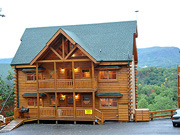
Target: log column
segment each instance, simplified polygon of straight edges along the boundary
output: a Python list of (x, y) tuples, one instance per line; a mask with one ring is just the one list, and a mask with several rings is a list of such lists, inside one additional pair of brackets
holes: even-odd
[[(95, 91), (94, 85), (95, 87), (94, 82), (95, 84), (94, 77), (94, 64), (95, 63), (91, 62), (92, 74), (92, 87), (93, 93), (92, 91), (93, 102), (92, 100), (93, 104), (92, 113), (93, 119), (95, 119), (95, 94), (94, 89)], [(95, 124), (95, 122), (92, 123)]]
[[(74, 65), (74, 61), (72, 61), (72, 69), (73, 83), (73, 102), (74, 114), (74, 118), (76, 118), (76, 105), (75, 92), (75, 78)], [(76, 124), (76, 121), (74, 121), (74, 124)]]
[[(36, 76), (37, 90), (37, 114), (38, 118), (40, 117), (40, 111), (39, 108), (40, 110), (39, 105), (39, 94), (38, 90), (39, 90), (38, 77), (38, 61), (36, 64)], [(39, 122), (39, 120), (38, 120), (38, 124)]]

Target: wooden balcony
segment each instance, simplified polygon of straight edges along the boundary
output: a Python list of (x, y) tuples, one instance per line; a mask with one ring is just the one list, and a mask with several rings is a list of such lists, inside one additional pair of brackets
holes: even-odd
[(38, 80), (39, 91), (40, 90), (46, 90), (50, 91), (57, 90), (73, 90), (73, 87), (77, 90), (77, 89), (80, 90), (82, 89), (93, 90), (93, 88), (97, 89), (97, 81), (95, 78), (94, 81), (91, 79), (75, 79), (74, 84), (73, 86), (73, 82), (73, 79), (57, 79), (56, 83), (55, 84), (55, 79), (46, 79), (44, 80)]

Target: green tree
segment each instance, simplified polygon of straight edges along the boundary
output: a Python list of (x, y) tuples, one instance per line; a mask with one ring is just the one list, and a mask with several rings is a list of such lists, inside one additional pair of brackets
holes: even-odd
[[(10, 70), (8, 70), (8, 74), (6, 78), (7, 81), (5, 82), (0, 75), (0, 93), (1, 97), (0, 95), (0, 100), (4, 101), (1, 103), (2, 108), (4, 104), (5, 106), (3, 107), (8, 108), (9, 111), (7, 112), (5, 112), (7, 116), (9, 116), (13, 115), (13, 110), (10, 109), (10, 108), (14, 103), (14, 87), (11, 80), (13, 79), (13, 72)], [(5, 102), (8, 97), (9, 97), (8, 101), (6, 102)]]

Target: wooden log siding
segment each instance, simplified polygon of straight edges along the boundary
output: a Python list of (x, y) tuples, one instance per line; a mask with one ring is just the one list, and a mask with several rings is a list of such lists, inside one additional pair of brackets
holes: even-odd
[(122, 96), (124, 97), (118, 98), (118, 103), (125, 103), (127, 104), (125, 105), (120, 105), (118, 104), (118, 107), (116, 108), (110, 109), (112, 108), (106, 108), (100, 107), (100, 98), (98, 98), (96, 97), (95, 109), (96, 108), (103, 112), (104, 116), (104, 120), (114, 120), (125, 121), (129, 121), (129, 115), (130, 113), (129, 106), (128, 106), (130, 102), (129, 97), (130, 90), (129, 85), (130, 80), (129, 79), (129, 67), (125, 66), (123, 66), (118, 70), (117, 71), (117, 81), (113, 81), (105, 82), (99, 81), (99, 75), (99, 71), (95, 70), (95, 77), (97, 77), (98, 79), (98, 92), (103, 92), (101, 93), (108, 92), (119, 92), (124, 95)]
[[(117, 71), (117, 79), (116, 81), (102, 82), (99, 81), (99, 72), (98, 70), (94, 70), (94, 77), (97, 83), (98, 92), (120, 92), (124, 96), (120, 98), (116, 98), (118, 99), (118, 103), (130, 103), (129, 98), (130, 89), (129, 86), (129, 70), (127, 66), (123, 66), (118, 70)], [(95, 97), (95, 108), (96, 108), (101, 111), (104, 115), (104, 120), (111, 120), (128, 121), (127, 116), (127, 113), (129, 116), (130, 112), (127, 111), (127, 108), (118, 106), (118, 107), (113, 109), (109, 108), (101, 108), (100, 105), (100, 99), (99, 97)], [(28, 107), (27, 104), (27, 98), (21, 96), (25, 93), (36, 93), (37, 91), (37, 86), (36, 81), (32, 81), (30, 82), (26, 81), (26, 73), (19, 70), (19, 90), (20, 88), (19, 95), (20, 107)], [(67, 64), (67, 68), (72, 68), (72, 63), (66, 63), (66, 64), (62, 63), (58, 63), (56, 64), (57, 70), (57, 91), (60, 84), (60, 87), (69, 87), (73, 85), (72, 83), (72, 79), (68, 80), (65, 80), (68, 82), (62, 82), (65, 81), (64, 77), (65, 73), (63, 73), (59, 70), (62, 68), (65, 68)], [(83, 79), (81, 75), (81, 69), (85, 69), (89, 68), (91, 72), (91, 62), (74, 62), (74, 67), (80, 67), (75, 73), (75, 82), (79, 79)], [(46, 68), (46, 70), (42, 72), (42, 78), (45, 80), (39, 80), (39, 88), (41, 88), (41, 83), (45, 83), (48, 78), (49, 73), (48, 70), (54, 70), (54, 64), (52, 63), (44, 63), (40, 66), (42, 66)], [(41, 107), (50, 107), (50, 98), (48, 94), (46, 98), (45, 96), (42, 101), (43, 101), (43, 106)], [(68, 111), (60, 112), (64, 115), (70, 115), (72, 111), (74, 115), (74, 109), (73, 111), (66, 110)], [(37, 111), (35, 112), (33, 107), (29, 107), (31, 108), (32, 116), (37, 116)], [(58, 118), (59, 116), (58, 112), (59, 108), (59, 106), (57, 110)], [(54, 81), (52, 81), (52, 86), (54, 83)], [(79, 106), (75, 108), (77, 108), (81, 105), (77, 105)], [(126, 114), (126, 115), (121, 114), (123, 113)], [(92, 78), (92, 73), (91, 76)], [(88, 81), (91, 82), (93, 81)], [(50, 93), (50, 88), (49, 91)]]

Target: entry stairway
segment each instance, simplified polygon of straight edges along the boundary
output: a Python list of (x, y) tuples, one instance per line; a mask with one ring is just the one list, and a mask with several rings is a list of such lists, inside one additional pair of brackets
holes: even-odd
[(0, 130), (0, 133), (8, 132), (13, 130), (14, 129), (18, 127), (22, 124), (24, 124), (24, 122), (34, 121), (38, 119), (17, 119), (10, 122), (10, 123), (6, 125), (3, 129)]

